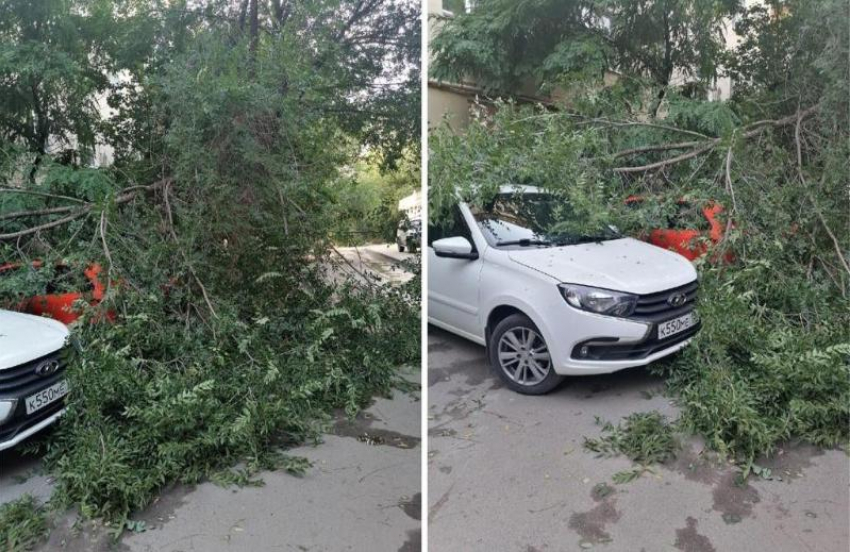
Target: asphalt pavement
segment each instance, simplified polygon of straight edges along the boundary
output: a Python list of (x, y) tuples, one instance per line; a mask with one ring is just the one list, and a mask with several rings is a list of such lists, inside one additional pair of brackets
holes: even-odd
[[(222, 487), (210, 482), (194, 486), (175, 486), (164, 490), (152, 505), (132, 517), (141, 533), (126, 532), (117, 544), (98, 522), (83, 522), (74, 511), (57, 518), (48, 541), (39, 550), (79, 552), (118, 550), (137, 552), (279, 552), (288, 551), (335, 552), (340, 551), (413, 552), (421, 550), (420, 402), (418, 396), (396, 392), (392, 399), (379, 398), (353, 421), (340, 414), (321, 444), (290, 449), (287, 453), (307, 457), (314, 465), (301, 478), (282, 472), (262, 472), (258, 477), (262, 486)], [(54, 486), (52, 479), (43, 473), (40, 459), (13, 450), (0, 453), (0, 505), (28, 493), (43, 501), (49, 498)], [(407, 376), (418, 381), (418, 369)]]
[(643, 552), (848, 552), (848, 454), (842, 450), (824, 450), (805, 445), (785, 446), (777, 456), (760, 464), (772, 469), (770, 481), (751, 477), (745, 485), (736, 484), (736, 469), (707, 452), (697, 438), (690, 440), (675, 462), (655, 468), (629, 484), (614, 484), (612, 475), (634, 467), (625, 457), (602, 458), (582, 448), (584, 437), (597, 437), (601, 431), (596, 418), (615, 422), (634, 412), (658, 410), (673, 420), (678, 410), (664, 394), (664, 381), (639, 368), (602, 376), (570, 378), (549, 396), (523, 396), (506, 389), (485, 363), (484, 348), (429, 325), (428, 413), (429, 437), (429, 551), (434, 552), (538, 552), (588, 550)]
[(400, 262), (415, 257), (409, 251), (399, 252), (395, 244), (372, 244), (363, 246), (337, 248), (336, 252), (340, 255), (333, 255), (330, 259), (336, 269), (331, 273), (337, 276), (349, 276), (361, 280), (365, 278), (377, 283), (400, 283), (408, 280), (412, 275), (399, 266)]

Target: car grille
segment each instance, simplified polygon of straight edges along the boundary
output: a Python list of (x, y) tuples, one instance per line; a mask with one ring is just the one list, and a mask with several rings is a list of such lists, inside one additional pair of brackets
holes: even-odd
[[(659, 321), (669, 319), (689, 311), (693, 309), (696, 303), (699, 284), (696, 280), (686, 285), (656, 293), (639, 296), (632, 318), (644, 320)], [(668, 299), (677, 294), (684, 294), (684, 302), (678, 305), (671, 305)]]
[[(65, 356), (62, 350), (47, 355), (13, 368), (4, 370), (0, 370), (0, 395), (8, 395), (17, 394), (31, 387), (42, 387), (51, 382), (59, 379), (59, 375), (65, 371), (66, 363)], [(57, 360), (59, 363), (59, 369), (55, 372), (47, 376), (42, 376), (36, 373), (36, 368), (44, 362), (44, 361)]]

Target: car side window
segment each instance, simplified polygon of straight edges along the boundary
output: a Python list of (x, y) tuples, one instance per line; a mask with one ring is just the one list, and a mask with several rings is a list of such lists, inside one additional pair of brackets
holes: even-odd
[(445, 238), (460, 236), (464, 237), (475, 247), (470, 228), (464, 219), (458, 205), (455, 205), (452, 211), (452, 218), (443, 225), (437, 225), (429, 224), (428, 229), (428, 247), (432, 245), (433, 241)]

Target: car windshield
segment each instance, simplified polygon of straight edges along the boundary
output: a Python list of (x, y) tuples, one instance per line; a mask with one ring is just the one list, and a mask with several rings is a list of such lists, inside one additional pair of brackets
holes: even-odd
[(566, 200), (550, 194), (542, 193), (502, 193), (482, 209), (471, 209), (479, 226), (487, 241), (493, 246), (536, 247), (560, 246), (602, 241), (620, 238), (620, 234), (613, 226), (607, 225), (600, 229), (581, 228), (573, 211)]

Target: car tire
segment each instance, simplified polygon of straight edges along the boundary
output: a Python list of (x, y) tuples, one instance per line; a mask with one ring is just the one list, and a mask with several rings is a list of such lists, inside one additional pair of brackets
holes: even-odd
[(488, 344), (489, 359), (491, 366), (509, 388), (521, 394), (536, 395), (546, 394), (554, 389), (563, 381), (563, 377), (556, 374), (549, 355), (548, 347), (541, 333), (534, 323), (526, 315), (517, 313), (509, 316), (498, 323), (491, 333)]
[(405, 247), (400, 243), (397, 243), (398, 250), (399, 252), (403, 252), (405, 251)]

